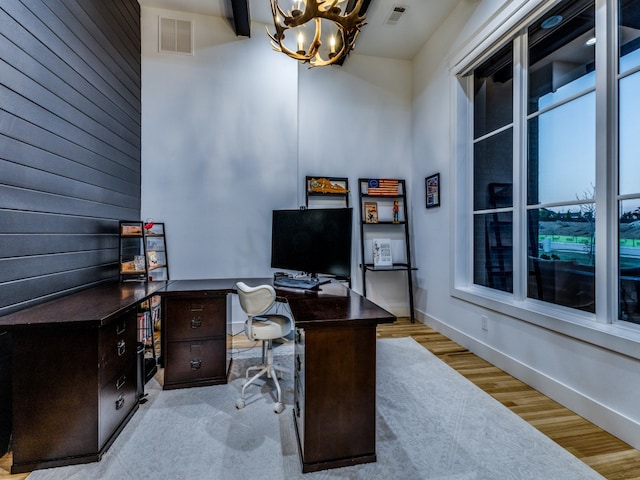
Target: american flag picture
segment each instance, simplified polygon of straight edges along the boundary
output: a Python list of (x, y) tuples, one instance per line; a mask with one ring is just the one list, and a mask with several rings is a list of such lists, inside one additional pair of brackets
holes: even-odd
[(398, 180), (382, 179), (368, 179), (368, 195), (390, 196), (394, 196), (398, 195)]

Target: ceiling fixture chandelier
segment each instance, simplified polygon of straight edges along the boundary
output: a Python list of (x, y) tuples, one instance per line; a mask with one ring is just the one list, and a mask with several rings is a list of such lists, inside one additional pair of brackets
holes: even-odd
[[(295, 0), (290, 11), (284, 11), (279, 5), (277, 0), (270, 0), (275, 29), (275, 33), (271, 34), (267, 28), (273, 49), (299, 61), (303, 63), (308, 63), (310, 67), (325, 66), (335, 63), (344, 57), (354, 48), (357, 37), (364, 22), (366, 15), (359, 15), (364, 0), (357, 0), (350, 12), (342, 13), (341, 4), (347, 0)], [(290, 38), (285, 40), (285, 32), (292, 34)]]

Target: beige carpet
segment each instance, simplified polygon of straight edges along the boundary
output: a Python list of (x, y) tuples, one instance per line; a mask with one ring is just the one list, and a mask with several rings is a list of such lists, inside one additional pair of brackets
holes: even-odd
[[(328, 479), (354, 479), (521, 480), (586, 480), (603, 478), (532, 427), (434, 356), (410, 338), (377, 340), (377, 463), (305, 474), (301, 473), (294, 430), (291, 405), (293, 398), (292, 379), (286, 379), (284, 389), (287, 408), (280, 416), (273, 413), (270, 385), (251, 387), (246, 407), (239, 411), (234, 406), (242, 384), (241, 375), (248, 360), (237, 358), (229, 385), (162, 391), (154, 380), (148, 384), (149, 401), (142, 406), (101, 461), (97, 463), (38, 471), (31, 474), (28, 480), (145, 479), (225, 480)], [(292, 361), (292, 356), (280, 355), (278, 362)]]

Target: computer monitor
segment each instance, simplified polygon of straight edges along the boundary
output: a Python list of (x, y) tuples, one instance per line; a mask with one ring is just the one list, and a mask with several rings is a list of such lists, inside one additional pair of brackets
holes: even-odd
[(329, 208), (320, 209), (273, 210), (272, 233), (271, 267), (281, 269), (297, 271), (315, 277), (319, 274), (326, 274), (335, 276), (339, 278), (351, 278), (352, 217), (352, 208)]

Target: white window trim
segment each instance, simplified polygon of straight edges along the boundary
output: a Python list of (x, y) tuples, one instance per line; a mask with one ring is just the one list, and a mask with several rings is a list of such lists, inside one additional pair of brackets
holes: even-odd
[[(449, 68), (453, 133), (450, 146), (452, 162), (450, 174), (457, 193), (453, 198), (450, 222), (454, 245), (451, 254), (450, 296), (633, 358), (640, 359), (640, 328), (627, 322), (613, 321), (609, 318), (527, 298), (521, 275), (514, 279), (514, 295), (473, 284), (472, 211), (473, 180), (470, 165), (473, 154), (473, 144), (468, 134), (472, 129), (471, 101), (467, 95), (472, 70), (504, 44), (504, 40), (515, 35), (525, 22), (551, 8), (558, 0), (518, 0), (507, 4), (469, 37), (471, 41), (464, 45), (451, 59)], [(596, 242), (607, 254), (598, 256), (596, 262), (596, 300), (599, 314), (603, 311), (617, 319), (618, 300), (617, 293), (614, 288), (598, 288), (598, 284), (617, 285), (617, 265), (606, 260), (617, 254), (617, 212), (617, 195), (613, 187), (617, 171), (617, 162), (596, 162), (596, 178), (606, 178), (607, 182), (596, 182), (596, 210), (610, 213), (596, 217)], [(514, 243), (515, 257), (519, 271), (526, 267), (522, 249), (522, 239), (526, 237), (526, 224), (514, 218)], [(608, 17), (612, 24), (616, 16), (606, 10), (611, 8), (611, 2), (596, 0), (596, 29), (602, 31)], [(606, 129), (601, 123), (597, 124), (597, 134), (617, 139), (617, 131), (613, 131), (615, 108), (608, 108), (606, 118), (597, 121), (606, 123)], [(607, 151), (595, 153), (605, 158), (617, 158), (617, 140), (606, 142), (597, 137), (596, 148)], [(609, 66), (597, 70), (596, 82), (618, 82), (614, 70)], [(514, 198), (520, 198), (525, 194), (519, 186), (527, 184), (522, 177), (527, 174), (518, 167), (513, 176), (519, 180), (519, 185), (514, 185)], [(597, 93), (597, 108), (602, 105), (615, 106), (617, 97), (608, 93)], [(605, 42), (597, 42), (596, 58), (607, 58), (608, 62), (617, 62), (617, 55), (607, 55)], [(526, 107), (517, 104), (514, 114), (514, 136), (523, 127), (518, 110)], [(608, 28), (609, 35), (617, 38), (615, 28)], [(527, 201), (521, 201), (519, 208), (524, 212)], [(523, 84), (523, 79), (514, 78), (514, 89), (516, 82)], [(603, 90), (615, 92), (616, 88)], [(520, 46), (517, 41), (514, 50)], [(524, 152), (513, 152), (520, 155)]]

